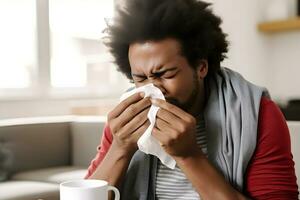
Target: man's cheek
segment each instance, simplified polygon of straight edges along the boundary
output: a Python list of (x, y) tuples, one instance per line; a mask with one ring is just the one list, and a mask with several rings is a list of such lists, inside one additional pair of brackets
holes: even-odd
[(169, 98), (171, 97), (168, 98), (167, 96), (166, 100), (167, 102), (176, 106), (180, 108), (181, 108), (184, 106), (179, 102), (180, 101), (174, 98)]

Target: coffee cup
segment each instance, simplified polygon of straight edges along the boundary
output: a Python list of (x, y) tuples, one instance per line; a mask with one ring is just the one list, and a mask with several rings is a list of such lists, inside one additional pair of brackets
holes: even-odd
[(67, 181), (60, 184), (60, 200), (108, 200), (108, 193), (109, 191), (113, 191), (115, 195), (115, 200), (119, 200), (120, 199), (120, 195), (118, 189), (112, 186), (108, 186), (108, 182), (102, 180), (88, 179), (85, 179), (81, 180), (77, 180)]

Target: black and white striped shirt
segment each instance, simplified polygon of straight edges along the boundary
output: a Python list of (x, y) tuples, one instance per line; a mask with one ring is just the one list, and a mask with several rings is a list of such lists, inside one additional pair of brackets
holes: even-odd
[[(155, 190), (156, 194), (156, 199), (161, 200), (167, 200), (171, 199), (173, 200), (177, 199), (181, 200), (200, 200), (201, 198), (195, 190), (192, 185), (178, 166), (176, 165), (175, 169), (173, 170), (165, 166), (158, 160), (157, 172), (156, 177), (156, 186)], [(196, 131), (196, 138), (198, 146), (201, 148), (204, 154), (207, 154), (207, 143), (205, 131), (205, 123), (203, 118), (197, 122)]]

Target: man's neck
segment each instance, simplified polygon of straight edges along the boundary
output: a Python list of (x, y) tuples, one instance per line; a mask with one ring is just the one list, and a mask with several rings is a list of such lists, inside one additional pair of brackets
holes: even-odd
[(203, 83), (202, 85), (200, 85), (199, 91), (194, 104), (191, 108), (189, 113), (193, 115), (196, 119), (204, 117), (203, 116), (204, 110), (206, 102), (206, 93), (205, 88)]

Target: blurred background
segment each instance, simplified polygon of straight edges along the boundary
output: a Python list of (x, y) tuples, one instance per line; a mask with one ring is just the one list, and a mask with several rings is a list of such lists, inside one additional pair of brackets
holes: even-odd
[[(122, 0), (0, 0), (0, 119), (5, 119), (23, 117), (69, 115), (73, 114), (82, 115), (106, 115), (118, 102), (119, 97), (131, 84), (117, 71), (110, 55), (102, 42), (103, 33), (102, 32), (106, 25), (105, 21), (114, 16), (114, 8), (123, 4)], [(297, 0), (209, 0), (215, 13), (223, 19), (222, 27), (227, 34), (230, 42), (230, 50), (227, 58), (222, 65), (236, 70), (253, 83), (269, 88), (272, 97), (282, 108), (288, 119), (299, 118), (299, 105), (289, 110), (290, 106), (299, 104), (300, 92), (300, 20), (297, 16)], [(294, 114), (298, 110), (298, 115)]]

